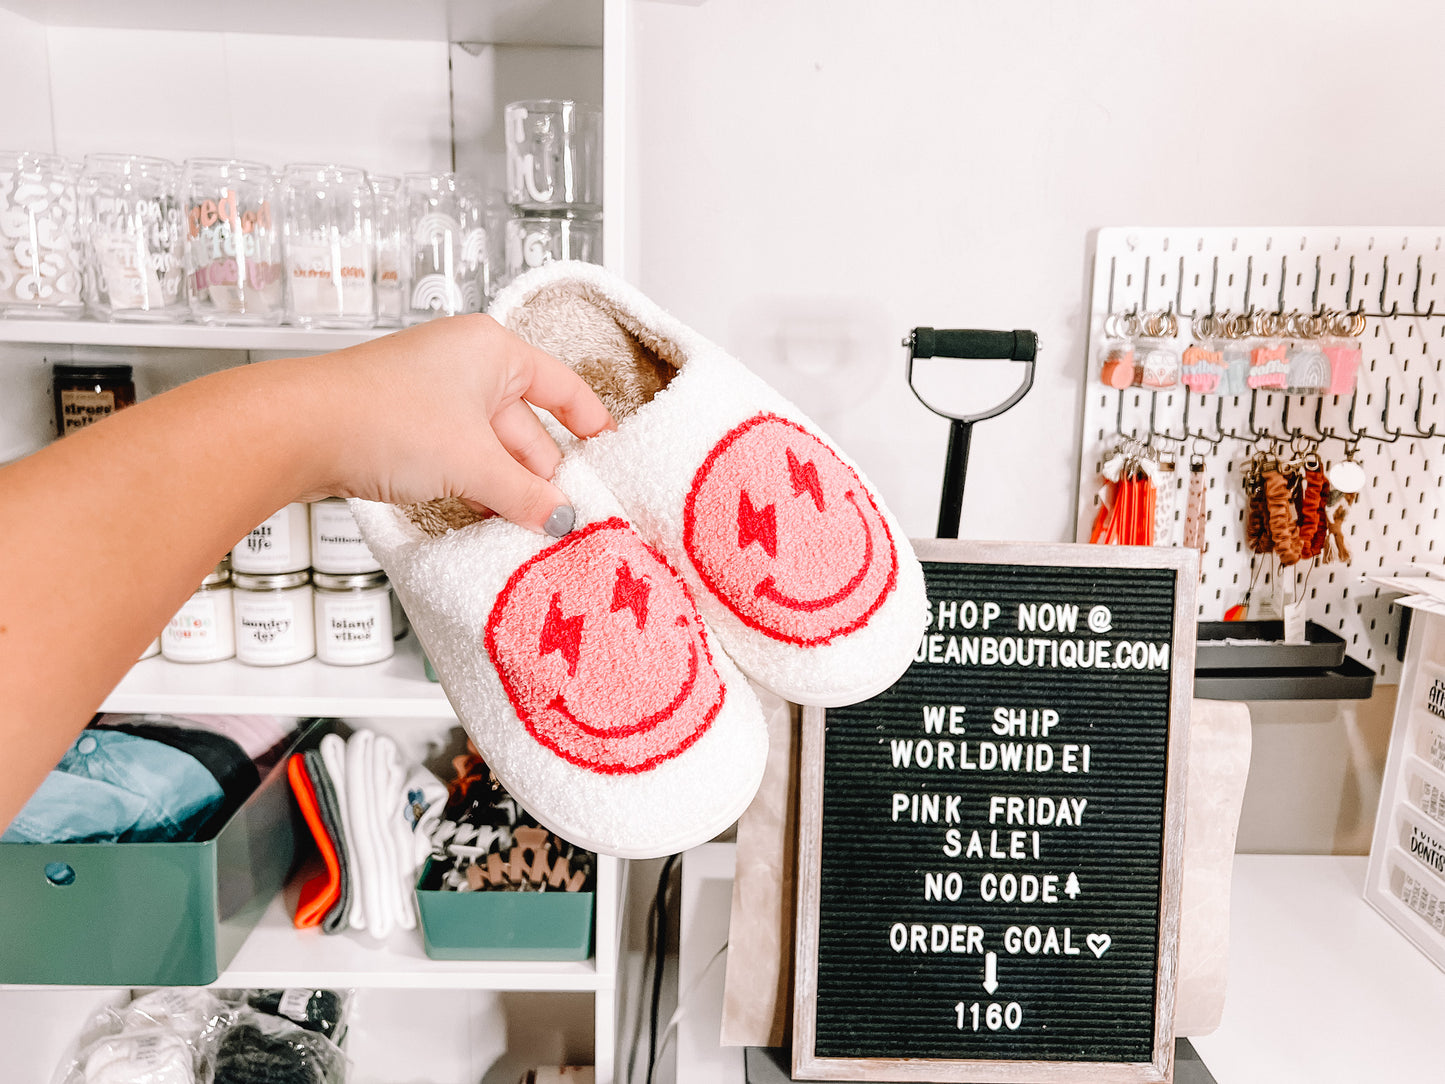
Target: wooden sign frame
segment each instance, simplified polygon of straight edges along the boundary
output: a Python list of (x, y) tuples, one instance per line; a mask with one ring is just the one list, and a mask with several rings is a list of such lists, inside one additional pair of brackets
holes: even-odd
[(1176, 572), (1169, 710), (1152, 1054), (1147, 1062), (858, 1058), (816, 1056), (818, 972), (821, 913), (822, 815), (826, 708), (804, 708), (801, 742), (797, 919), (794, 1001), (793, 1078), (800, 1080), (867, 1080), (1015, 1084), (1170, 1084), (1174, 1067), (1174, 1006), (1176, 993), (1189, 714), (1192, 693), (1196, 630), (1195, 589), (1198, 579), (1198, 554), (1192, 549), (1093, 546), (1078, 544), (993, 543), (929, 539), (911, 543), (920, 561), (942, 563), (1112, 569), (1167, 569)]

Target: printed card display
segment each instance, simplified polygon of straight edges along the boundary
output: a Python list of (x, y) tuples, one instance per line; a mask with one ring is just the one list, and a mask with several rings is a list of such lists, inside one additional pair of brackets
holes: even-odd
[(910, 670), (891, 689), (859, 705), (804, 711), (794, 1078), (947, 1081), (1170, 1081), (1187, 714), (1193, 662), (1193, 551), (928, 541), (916, 543), (928, 583), (929, 622)]
[(1365, 898), (1433, 961), (1445, 969), (1445, 618), (1418, 600), (1437, 601), (1424, 593), (1396, 600), (1396, 604), (1414, 610), (1407, 646), (1366, 881)]

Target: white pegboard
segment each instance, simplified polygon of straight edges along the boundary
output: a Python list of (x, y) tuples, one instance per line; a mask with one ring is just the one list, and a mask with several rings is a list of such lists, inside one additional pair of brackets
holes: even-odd
[[(1354, 428), (1382, 437), (1392, 428), (1406, 431), (1392, 444), (1364, 438), (1356, 455), (1369, 479), (1345, 522), (1352, 564), (1331, 564), (1297, 572), (1310, 619), (1344, 636), (1351, 656), (1375, 668), (1382, 683), (1398, 681), (1398, 610), (1361, 576), (1445, 561), (1445, 521), (1438, 506), (1445, 487), (1445, 391), (1445, 227), (1293, 228), (1110, 228), (1098, 234), (1093, 285), (1076, 537), (1086, 541), (1098, 507), (1099, 465), (1120, 432), (1147, 437), (1152, 406), (1155, 433), (1183, 434), (1187, 389), (1153, 392), (1137, 388), (1119, 392), (1100, 383), (1104, 319), (1112, 312), (1172, 309), (1181, 315), (1178, 349), (1193, 342), (1188, 317), (1198, 311), (1364, 310), (1368, 318), (1354, 403)], [(1228, 438), (1215, 447), (1194, 440), (1177, 459), (1172, 545), (1180, 541), (1189, 450), (1206, 453), (1208, 523), (1199, 597), (1200, 620), (1220, 620), (1228, 607), (1243, 600), (1251, 578), (1251, 554), (1243, 542), (1244, 499), (1240, 470), (1254, 450), (1247, 442)], [(1317, 403), (1320, 429), (1346, 435), (1351, 398), (1290, 396), (1260, 391), (1254, 399), (1254, 427), (1284, 434), (1286, 403), (1290, 428), (1314, 434)], [(1216, 435), (1216, 416), (1226, 433), (1249, 434), (1251, 396), (1188, 395), (1188, 430)], [(1254, 557), (1263, 564), (1254, 589), (1256, 598), (1270, 591), (1273, 559)], [(1344, 443), (1328, 439), (1320, 451), (1328, 462), (1343, 458)], [(1432, 437), (1413, 436), (1417, 401), (1422, 432), (1438, 429)]]

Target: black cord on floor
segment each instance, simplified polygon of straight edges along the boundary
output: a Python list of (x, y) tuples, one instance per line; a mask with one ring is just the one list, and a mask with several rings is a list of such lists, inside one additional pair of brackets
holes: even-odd
[(657, 893), (654, 901), (655, 929), (655, 949), (650, 1011), (648, 1067), (645, 1084), (653, 1084), (656, 1065), (658, 1041), (658, 1022), (663, 975), (668, 939), (667, 899), (670, 888), (672, 871), (678, 857), (675, 853), (667, 858), (660, 873)]

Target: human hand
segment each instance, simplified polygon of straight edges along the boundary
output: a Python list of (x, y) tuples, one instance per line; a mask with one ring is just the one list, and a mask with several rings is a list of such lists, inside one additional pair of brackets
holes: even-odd
[(549, 482), (563, 454), (527, 404), (545, 409), (574, 434), (585, 438), (616, 426), (590, 387), (560, 361), (524, 342), (485, 315), (467, 315), (435, 320), (334, 354), (291, 362), (293, 377), (305, 380), (326, 414), (317, 453), (322, 468), (303, 500), (329, 495), (353, 496), (400, 505), (454, 496), (476, 509), (489, 509), (520, 525), (555, 535), (566, 534), (574, 517), (567, 497)]

